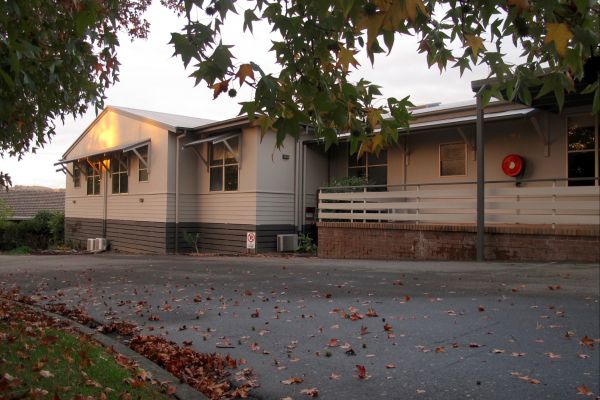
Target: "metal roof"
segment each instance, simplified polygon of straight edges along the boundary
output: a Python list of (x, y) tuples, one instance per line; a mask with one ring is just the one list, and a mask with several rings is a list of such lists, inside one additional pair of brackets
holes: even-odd
[[(443, 119), (420, 123), (415, 123), (410, 125), (409, 129), (399, 129), (400, 135), (408, 135), (415, 131), (423, 131), (441, 128), (467, 125), (476, 123), (476, 115), (471, 115), (469, 116)], [(540, 111), (534, 108), (523, 108), (521, 109), (515, 109), (501, 112), (484, 114), (484, 122), (490, 122), (528, 117)], [(338, 138), (343, 140), (348, 138), (351, 135), (348, 133), (338, 134)], [(320, 138), (304, 141), (310, 143), (319, 142)], [(374, 131), (379, 133), (379, 128)]]
[(13, 213), (9, 220), (24, 220), (33, 218), (39, 211), (45, 210), (53, 212), (64, 212), (65, 204), (65, 189), (51, 189), (29, 188), (28, 187), (20, 188), (16, 187), (7, 191), (0, 189), (0, 199), (5, 201)]
[(144, 119), (152, 120), (162, 124), (167, 125), (173, 130), (177, 128), (184, 128), (189, 129), (198, 127), (215, 122), (214, 120), (174, 114), (138, 109), (114, 106), (108, 106), (107, 108), (115, 110), (115, 111), (140, 117)]

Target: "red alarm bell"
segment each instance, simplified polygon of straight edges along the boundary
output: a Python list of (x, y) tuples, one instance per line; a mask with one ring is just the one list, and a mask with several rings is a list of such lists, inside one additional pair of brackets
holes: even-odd
[(523, 171), (524, 161), (522, 157), (518, 155), (514, 154), (510, 154), (505, 157), (502, 162), (502, 169), (504, 173), (508, 176), (512, 177), (516, 177), (520, 175)]

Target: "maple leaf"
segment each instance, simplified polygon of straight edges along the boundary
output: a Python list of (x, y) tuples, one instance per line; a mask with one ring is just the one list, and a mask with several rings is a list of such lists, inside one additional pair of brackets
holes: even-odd
[[(569, 41), (574, 35), (566, 23), (547, 23), (546, 27), (547, 31), (546, 37), (544, 39), (544, 43), (547, 44), (554, 43), (556, 50), (560, 57), (564, 57), (566, 53), (567, 46)], [(559, 289), (560, 285), (556, 288)]]
[(253, 69), (251, 64), (241, 64), (239, 68), (237, 73), (236, 73), (235, 77), (239, 79), (240, 85), (241, 87), (248, 77), (254, 81), (255, 80), (254, 73)]
[(210, 87), (213, 89), (213, 99), (215, 99), (222, 93), (228, 91), (229, 79), (226, 80), (222, 81), (215, 84)]
[(472, 59), (475, 61), (480, 50), (485, 50), (485, 47), (483, 43), (484, 42), (483, 38), (474, 35), (466, 34), (464, 35), (465, 39), (466, 46), (470, 47), (470, 48), (472, 52)]
[(445, 351), (444, 347), (440, 346), (441, 347), (436, 347), (435, 352), (438, 353), (444, 353)]
[(384, 330), (387, 332), (393, 331), (391, 330), (393, 329), (392, 326), (387, 323), (384, 326)]
[(586, 335), (580, 340), (580, 344), (584, 346), (586, 346), (590, 348), (593, 348), (594, 342), (594, 340), (593, 340)]
[[(343, 72), (347, 72), (350, 65), (357, 67), (360, 65), (356, 59), (355, 59), (354, 55), (358, 53), (358, 51), (353, 51), (341, 46), (338, 54), (338, 58), (337, 65), (342, 67)], [(329, 299), (331, 296), (329, 294)]]
[(357, 371), (357, 375), (358, 379), (366, 379), (367, 377), (366, 369), (365, 366), (361, 365), (356, 365)]
[(366, 314), (367, 317), (378, 317), (378, 316), (377, 312), (373, 309), (371, 308), (369, 308)]
[(429, 14), (422, 0), (404, 0), (404, 8), (407, 18), (412, 22), (416, 21), (417, 11), (418, 11), (428, 18)]
[(581, 394), (587, 396), (592, 396), (593, 394), (593, 393), (587, 386), (582, 384), (582, 385), (577, 387), (577, 394)]
[(333, 338), (335, 339), (330, 339), (328, 343), (328, 347), (335, 347), (339, 346), (338, 341), (338, 339)]
[(380, 32), (385, 16), (385, 14), (381, 12), (376, 13), (371, 15), (364, 14), (356, 27), (361, 31), (365, 29), (367, 30), (367, 50), (370, 51)]

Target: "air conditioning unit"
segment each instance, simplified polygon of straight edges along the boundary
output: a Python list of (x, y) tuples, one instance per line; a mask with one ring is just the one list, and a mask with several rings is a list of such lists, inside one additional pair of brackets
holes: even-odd
[(277, 251), (280, 252), (296, 251), (298, 248), (298, 234), (277, 234)]
[(96, 251), (97, 250), (96, 245), (97, 244), (96, 240), (92, 238), (88, 238), (87, 241), (87, 251), (92, 252)]
[(107, 239), (105, 238), (96, 238), (95, 241), (95, 250), (98, 251), (106, 251), (107, 249)]

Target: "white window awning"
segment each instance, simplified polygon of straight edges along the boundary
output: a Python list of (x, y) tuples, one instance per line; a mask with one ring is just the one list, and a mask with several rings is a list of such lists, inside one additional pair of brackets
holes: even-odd
[(187, 148), (191, 148), (195, 151), (198, 156), (205, 164), (208, 169), (208, 162), (206, 158), (197, 150), (196, 146), (200, 145), (204, 143), (209, 143), (214, 145), (219, 143), (223, 143), (227, 148), (234, 156), (237, 162), (241, 165), (241, 142), (238, 146), (238, 152), (234, 151), (228, 141), (232, 139), (236, 139), (240, 137), (241, 133), (237, 132), (233, 133), (230, 132), (217, 135), (207, 137), (187, 143), (182, 146), (183, 149)]
[[(80, 162), (88, 162), (94, 159), (98, 159), (113, 155), (116, 153), (122, 153), (133, 152), (140, 161), (140, 163), (150, 170), (150, 147), (151, 139), (148, 138), (141, 141), (125, 143), (120, 145), (98, 151), (88, 153), (66, 159), (60, 160), (53, 165), (58, 167), (57, 172), (71, 173), (66, 168), (66, 164), (73, 163), (79, 165), (81, 170), (86, 171), (80, 164)], [(139, 151), (139, 149), (148, 145), (148, 150), (147, 161), (143, 158)], [(103, 161), (101, 161), (107, 170), (106, 166)]]

